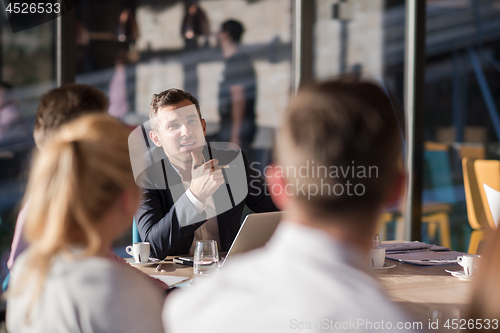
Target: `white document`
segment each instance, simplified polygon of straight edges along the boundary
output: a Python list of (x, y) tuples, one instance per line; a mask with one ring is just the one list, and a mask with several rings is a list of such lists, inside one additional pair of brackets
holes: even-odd
[(500, 192), (492, 188), (486, 184), (483, 184), (490, 210), (494, 220), (495, 225), (497, 228), (500, 220)]
[(162, 275), (150, 275), (150, 276), (163, 282), (169, 286), (170, 287), (171, 287), (181, 282), (189, 279), (189, 277), (176, 276)]

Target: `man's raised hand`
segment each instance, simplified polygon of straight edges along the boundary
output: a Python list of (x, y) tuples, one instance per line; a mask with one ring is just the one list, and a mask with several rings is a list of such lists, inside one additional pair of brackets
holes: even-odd
[(217, 167), (218, 163), (218, 160), (214, 159), (204, 163), (202, 161), (194, 152), (191, 152), (192, 159), (191, 184), (189, 188), (194, 196), (201, 202), (204, 203), (208, 197), (210, 197), (224, 182), (224, 178), (220, 167)]

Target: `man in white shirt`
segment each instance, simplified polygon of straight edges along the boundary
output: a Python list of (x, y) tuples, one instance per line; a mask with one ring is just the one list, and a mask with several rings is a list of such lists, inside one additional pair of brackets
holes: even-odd
[(385, 331), (417, 331), (423, 327), (413, 323), (392, 303), (387, 300), (381, 288), (371, 274), (367, 259), (376, 227), (377, 218), (385, 203), (396, 200), (400, 194), (403, 181), (403, 171), (398, 169), (401, 149), (396, 117), (388, 98), (378, 86), (370, 83), (340, 80), (311, 85), (301, 90), (289, 106), (278, 138), (277, 161), (266, 173), (273, 199), (278, 208), (284, 211), (285, 217), (268, 244), (263, 248), (247, 253), (225, 266), (219, 274), (187, 289), (176, 292), (167, 298), (163, 312), (163, 321), (167, 332), (284, 332), (302, 330), (309, 332), (332, 331), (376, 332)]

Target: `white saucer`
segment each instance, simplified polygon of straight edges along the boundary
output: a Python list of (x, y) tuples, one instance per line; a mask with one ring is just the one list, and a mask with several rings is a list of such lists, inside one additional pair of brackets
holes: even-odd
[(384, 270), (391, 269), (397, 266), (396, 265), (396, 264), (391, 265), (387, 265), (387, 262), (386, 264), (385, 262), (383, 267), (371, 267), (371, 269), (376, 270)]
[(158, 259), (152, 259), (150, 258), (148, 262), (144, 263), (137, 263), (134, 258), (126, 258), (125, 261), (129, 264), (133, 266), (141, 267), (145, 267), (154, 265), (158, 264), (160, 260)]
[(465, 273), (457, 271), (458, 272), (451, 272), (450, 270), (451, 275), (455, 277), (467, 280), (471, 280), (474, 279), (474, 276), (469, 276), (465, 275)]

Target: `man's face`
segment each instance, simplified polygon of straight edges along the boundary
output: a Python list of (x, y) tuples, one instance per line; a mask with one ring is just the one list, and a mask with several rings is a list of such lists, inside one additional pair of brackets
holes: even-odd
[(219, 47), (232, 41), (228, 33), (223, 31), (221, 27), (217, 32), (216, 34), (217, 46), (219, 46)]
[(164, 107), (158, 110), (156, 121), (157, 127), (157, 131), (150, 131), (150, 137), (157, 147), (163, 147), (165, 153), (174, 164), (190, 162), (192, 161), (191, 151), (198, 155), (203, 149), (205, 142), (206, 124), (204, 120), (199, 118), (195, 105), (190, 100), (184, 100), (177, 104)]

